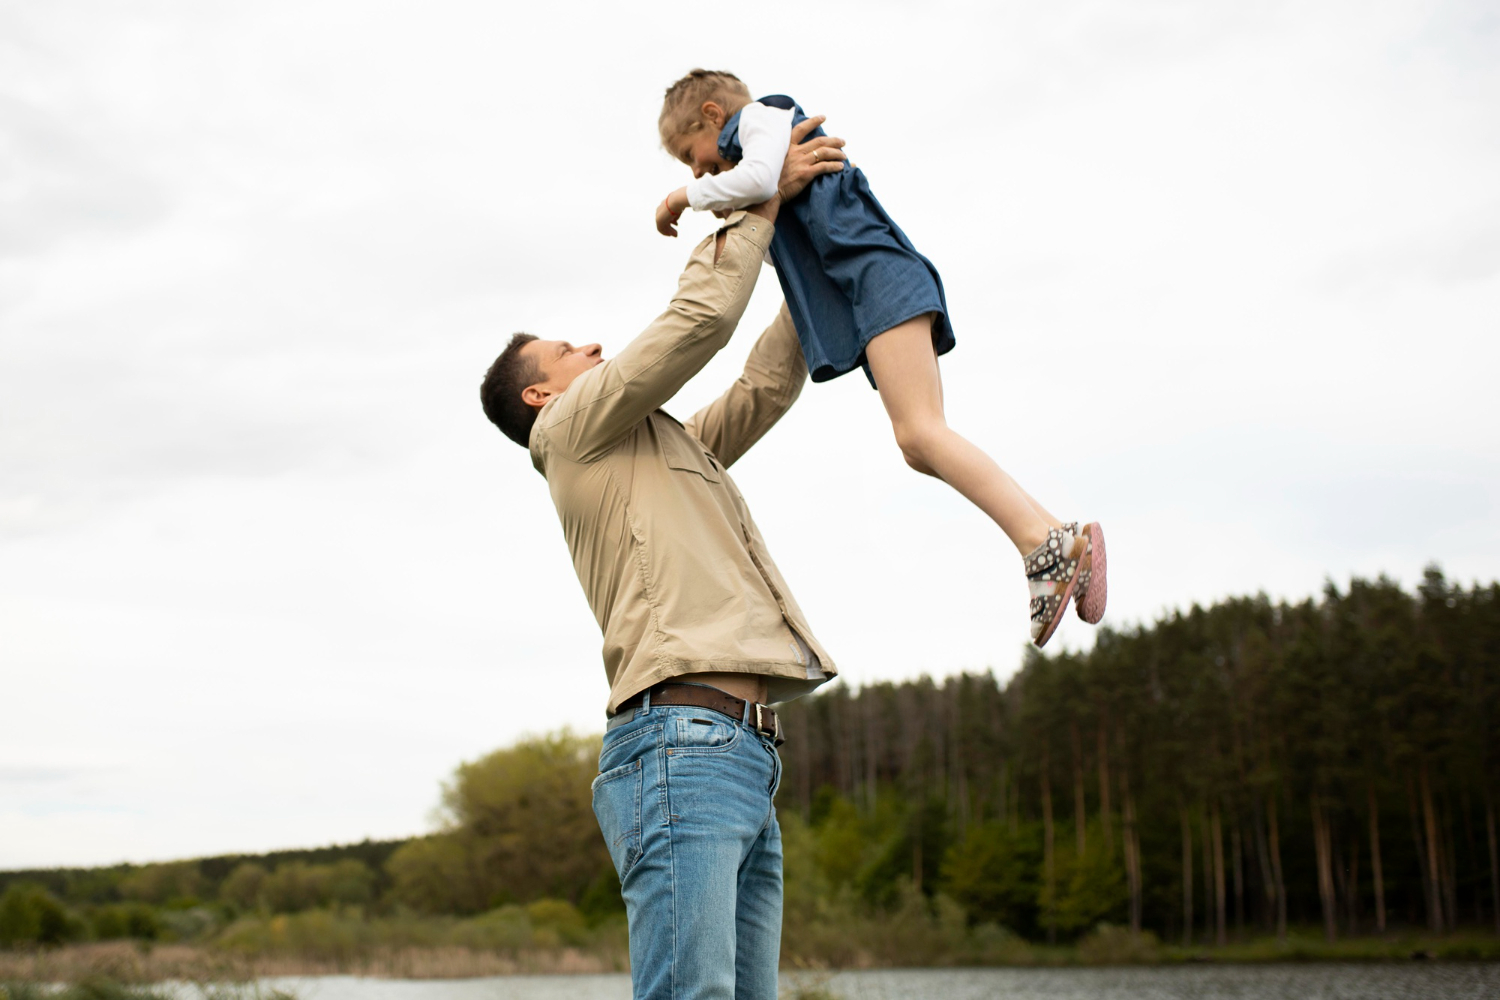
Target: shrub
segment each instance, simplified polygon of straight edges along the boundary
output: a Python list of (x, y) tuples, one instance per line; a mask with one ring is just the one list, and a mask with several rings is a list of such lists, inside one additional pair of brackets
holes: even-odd
[(242, 862), (225, 879), (219, 890), (219, 896), (222, 901), (229, 903), (241, 910), (252, 910), (260, 905), (262, 887), (269, 873), (264, 867), (253, 862)]
[(39, 945), (56, 946), (83, 936), (84, 928), (82, 922), (68, 912), (61, 902), (43, 887), (27, 883), (17, 883), (10, 886), (0, 898), (0, 947), (9, 947)]
[(128, 899), (159, 905), (175, 901), (190, 901), (195, 903), (203, 890), (204, 882), (197, 861), (147, 865), (120, 881), (119, 892)]
[(393, 882), (392, 895), (395, 901), (425, 913), (473, 913), (483, 910), (486, 901), (472, 872), (469, 854), (453, 834), (438, 834), (407, 843), (392, 854), (385, 867)]
[(1152, 932), (1133, 933), (1127, 928), (1101, 923), (1092, 932), (1081, 939), (1078, 946), (1080, 958), (1086, 963), (1095, 965), (1114, 964), (1135, 964), (1154, 963), (1160, 959), (1159, 941)]
[(588, 935), (584, 917), (578, 909), (566, 901), (554, 899), (540, 899), (526, 906), (526, 914), (533, 928), (533, 943), (540, 947), (556, 947), (561, 944), (578, 945), (586, 943)]
[(163, 928), (155, 910), (151, 907), (141, 903), (127, 903), (102, 906), (92, 912), (90, 921), (92, 936), (98, 940), (129, 938), (146, 941), (158, 940), (161, 936)]
[(1042, 855), (1040, 831), (1028, 824), (1014, 834), (1002, 823), (974, 825), (949, 851), (942, 867), (942, 878), (945, 890), (964, 906), (973, 922), (992, 922), (1024, 934), (1036, 933), (1038, 925), (1038, 873)]
[(161, 936), (175, 940), (191, 941), (206, 937), (218, 928), (220, 921), (215, 910), (202, 906), (188, 908), (172, 908), (162, 911), (159, 916), (160, 924), (167, 933)]
[(470, 920), (463, 921), (454, 928), (453, 938), (454, 944), (479, 950), (516, 951), (530, 946), (532, 942), (533, 928), (525, 908), (515, 904), (509, 904), (497, 908)]
[(340, 905), (366, 905), (374, 898), (375, 876), (367, 865), (358, 859), (347, 858), (332, 864), (327, 877), (327, 890), (329, 902)]
[(292, 913), (310, 909), (327, 902), (332, 873), (330, 866), (313, 866), (300, 861), (292, 861), (281, 865), (263, 880), (260, 894), (262, 902), (276, 913)]

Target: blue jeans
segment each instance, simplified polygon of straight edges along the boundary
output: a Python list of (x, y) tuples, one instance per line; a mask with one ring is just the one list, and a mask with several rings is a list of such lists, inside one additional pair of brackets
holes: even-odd
[(633, 719), (606, 732), (592, 792), (594, 810), (619, 876), (627, 910), (634, 1000), (776, 1000), (782, 914), (782, 844), (772, 801), (781, 777), (781, 763), (773, 742), (740, 721), (702, 707), (662, 706), (637, 708)]

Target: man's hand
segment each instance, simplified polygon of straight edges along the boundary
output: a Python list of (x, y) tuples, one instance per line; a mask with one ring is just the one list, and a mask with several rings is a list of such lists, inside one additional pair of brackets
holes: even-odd
[(827, 119), (822, 115), (808, 118), (791, 131), (791, 142), (778, 183), (778, 194), (783, 202), (790, 201), (799, 195), (816, 176), (842, 170), (847, 157), (842, 148), (845, 144), (843, 139), (831, 136), (821, 136), (803, 143), (803, 139)]
[(816, 176), (842, 170), (846, 157), (842, 150), (844, 139), (830, 136), (817, 137), (803, 144), (802, 140), (825, 120), (826, 116), (816, 116), (806, 120), (791, 131), (791, 142), (778, 183), (777, 194), (762, 204), (747, 207), (746, 211), (774, 222), (782, 203), (796, 197)]

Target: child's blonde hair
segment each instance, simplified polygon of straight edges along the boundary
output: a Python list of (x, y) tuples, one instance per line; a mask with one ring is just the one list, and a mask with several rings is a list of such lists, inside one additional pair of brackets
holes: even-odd
[(676, 137), (694, 132), (705, 126), (700, 110), (705, 101), (714, 101), (724, 108), (727, 115), (732, 115), (752, 101), (748, 87), (730, 72), (693, 69), (685, 76), (672, 84), (665, 92), (663, 107), (659, 119), (659, 131), (662, 144), (666, 146)]

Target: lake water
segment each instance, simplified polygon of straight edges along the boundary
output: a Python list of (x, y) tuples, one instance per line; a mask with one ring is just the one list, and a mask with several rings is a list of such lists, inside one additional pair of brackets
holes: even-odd
[[(1500, 1000), (1500, 964), (1415, 964), (1222, 965), (1143, 968), (902, 970), (861, 971), (822, 975), (782, 974), (782, 996), (792, 996), (795, 984), (822, 985), (847, 1000), (1179, 1000), (1453, 1000)], [(628, 975), (522, 976), (459, 980), (389, 980), (346, 976), (269, 979), (264, 985), (291, 991), (301, 1000), (631, 1000)]]

